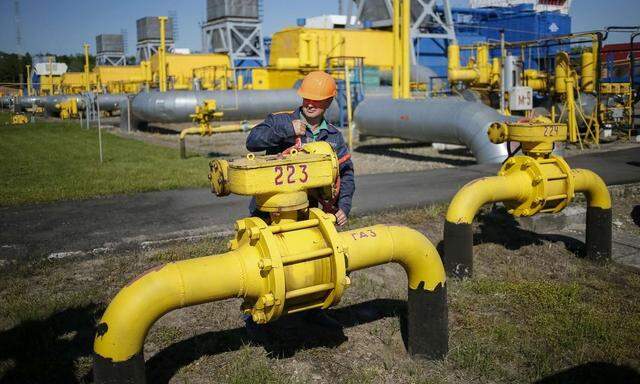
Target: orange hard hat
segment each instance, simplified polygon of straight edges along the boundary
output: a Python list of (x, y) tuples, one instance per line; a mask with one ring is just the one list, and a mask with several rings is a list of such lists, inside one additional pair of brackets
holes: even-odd
[(300, 87), (297, 92), (302, 98), (312, 100), (325, 100), (336, 96), (336, 83), (333, 77), (324, 71), (313, 71), (305, 76)]

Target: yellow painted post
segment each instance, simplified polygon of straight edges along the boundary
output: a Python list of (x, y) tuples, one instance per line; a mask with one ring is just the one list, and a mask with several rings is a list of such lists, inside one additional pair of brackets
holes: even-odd
[(352, 116), (352, 100), (351, 93), (350, 76), (349, 67), (345, 60), (345, 69), (344, 67), (345, 75), (346, 92), (347, 104), (347, 112), (348, 134), (348, 146), (351, 151), (353, 147), (353, 139)]
[(31, 65), (26, 65), (27, 79), (27, 94), (28, 96), (32, 96), (32, 92), (31, 73)]
[(411, 22), (410, 15), (410, 10), (411, 0), (403, 0), (402, 5), (402, 11), (401, 34), (402, 38), (401, 45), (402, 62), (401, 87), (401, 98), (408, 99), (411, 97), (410, 92), (410, 46), (411, 42), (410, 33), (410, 26)]
[(167, 16), (160, 16), (158, 18), (160, 22), (160, 45), (158, 49), (159, 80), (159, 88), (160, 92), (166, 92), (167, 88), (166, 60), (166, 47), (165, 24), (167, 20)]
[(89, 65), (90, 67), (89, 60), (89, 44), (85, 43), (84, 46), (84, 54), (85, 58), (84, 71), (84, 87), (86, 92), (90, 92), (90, 82)]
[(393, 23), (392, 27), (393, 33), (393, 66), (392, 89), (392, 95), (394, 99), (398, 99), (400, 96), (400, 80), (401, 62), (400, 29), (400, 0), (393, 0)]
[(54, 90), (53, 83), (53, 72), (52, 59), (53, 58), (49, 57), (48, 62), (49, 79), (50, 85), (50, 90), (49, 94), (52, 95), (53, 95), (53, 88)]

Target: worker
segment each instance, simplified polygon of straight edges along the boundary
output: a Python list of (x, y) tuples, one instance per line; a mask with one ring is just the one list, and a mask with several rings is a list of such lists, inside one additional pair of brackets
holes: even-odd
[[(336, 83), (332, 76), (322, 71), (314, 71), (305, 76), (300, 87), (297, 92), (302, 99), (302, 105), (293, 112), (281, 112), (269, 114), (265, 120), (253, 128), (247, 138), (246, 147), (250, 152), (266, 151), (266, 154), (278, 154), (295, 145), (296, 138), (300, 138), (302, 144), (317, 141), (326, 141), (332, 146), (339, 160), (340, 189), (336, 201), (323, 208), (336, 216), (336, 224), (340, 226), (345, 224), (351, 209), (353, 196), (355, 189), (353, 164), (343, 136), (334, 126), (327, 122), (324, 115), (336, 95)], [(252, 215), (259, 215), (255, 208), (255, 200), (250, 208)], [(318, 205), (312, 197), (309, 203)]]

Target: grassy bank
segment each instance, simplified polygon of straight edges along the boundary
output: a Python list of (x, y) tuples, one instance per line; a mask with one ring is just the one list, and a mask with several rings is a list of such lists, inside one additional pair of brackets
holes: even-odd
[[(285, 318), (265, 328), (258, 336), (248, 336), (240, 315), (238, 299), (181, 309), (164, 316), (150, 331), (145, 348), (149, 382), (294, 383), (503, 383), (539, 381), (544, 383), (585, 382), (638, 382), (640, 365), (640, 276), (638, 272), (613, 263), (597, 264), (575, 256), (575, 241), (562, 236), (539, 236), (506, 222), (493, 222), (481, 217), (475, 231), (476, 276), (472, 280), (448, 282), (449, 303), (450, 353), (443, 362), (426, 362), (409, 359), (403, 344), (400, 319), (406, 310), (406, 276), (398, 265), (387, 265), (352, 273), (352, 284), (338, 307), (328, 311), (344, 328), (328, 329), (308, 322), (304, 316)], [(224, 251), (226, 240), (208, 240), (169, 248), (137, 251), (91, 259), (48, 261), (15, 267), (0, 274), (0, 382), (77, 382), (90, 380), (93, 327), (112, 296), (131, 278), (156, 264)], [(356, 227), (377, 223), (401, 223), (419, 229), (437, 245), (441, 238), (444, 208), (436, 206), (356, 219), (350, 225)], [(615, 212), (617, 220), (626, 221), (629, 209)]]
[(116, 136), (103, 131), (102, 139), (104, 152), (104, 162), (100, 164), (97, 129), (88, 130), (80, 128), (77, 123), (38, 123), (21, 126), (0, 125), (0, 206), (78, 199), (117, 194), (191, 187), (207, 186), (208, 159), (200, 157), (192, 157), (186, 160), (179, 159), (178, 151)]

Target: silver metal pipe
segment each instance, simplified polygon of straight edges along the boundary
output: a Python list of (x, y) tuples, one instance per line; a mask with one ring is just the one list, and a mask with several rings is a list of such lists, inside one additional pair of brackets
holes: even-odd
[(127, 103), (127, 94), (98, 94), (97, 97), (97, 103), (101, 111), (112, 112), (120, 110), (121, 106)]
[(231, 121), (261, 119), (274, 112), (292, 110), (300, 106), (301, 100), (294, 89), (283, 90), (197, 91), (143, 92), (136, 95), (131, 102), (131, 107), (134, 117), (140, 121), (170, 123), (191, 122), (190, 115), (194, 113), (196, 106), (203, 105), (204, 101), (211, 99), (216, 100), (218, 110), (224, 113), (222, 120)]
[(497, 145), (490, 142), (487, 133), (490, 124), (496, 121), (512, 120), (500, 114), (495, 110), (481, 103), (469, 102), (457, 97), (437, 98), (422, 100), (394, 100), (387, 97), (368, 97), (359, 104), (355, 112), (355, 123), (360, 135), (384, 137), (393, 137), (426, 142), (434, 142), (465, 145), (474, 155), (478, 163), (500, 163), (507, 157), (507, 149), (505, 144)]

